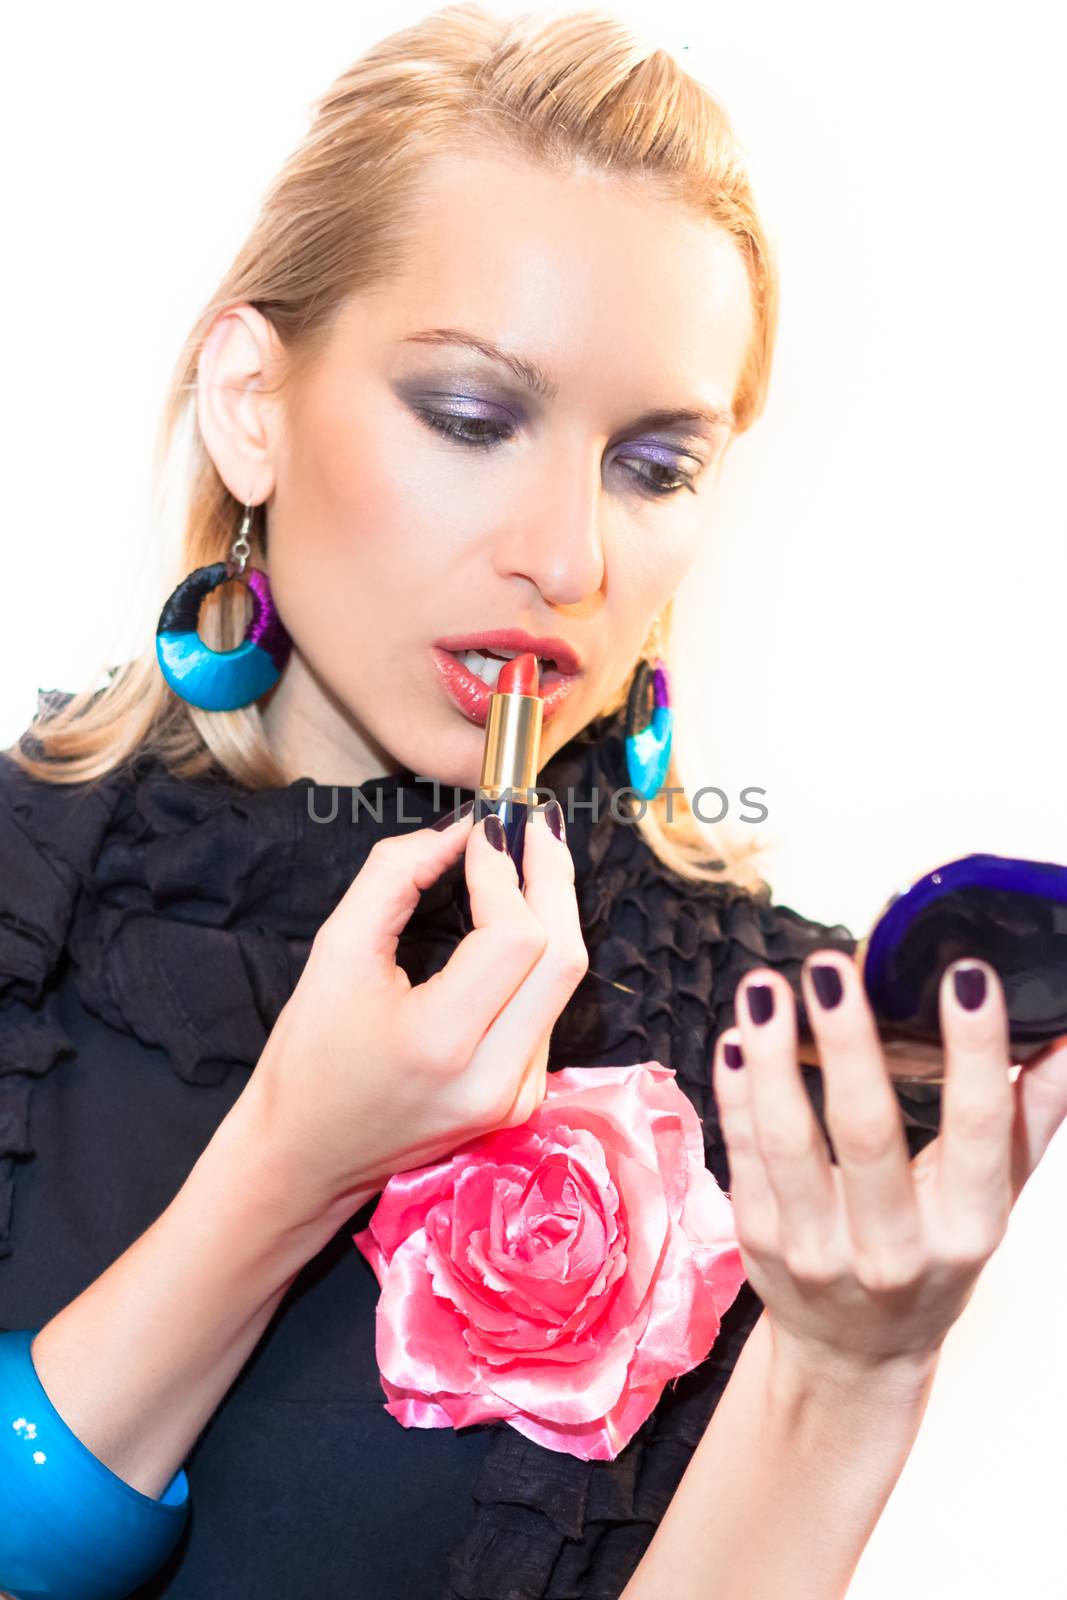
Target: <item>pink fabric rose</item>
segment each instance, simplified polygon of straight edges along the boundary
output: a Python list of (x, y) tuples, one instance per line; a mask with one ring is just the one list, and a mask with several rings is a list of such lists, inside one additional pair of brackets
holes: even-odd
[(700, 1120), (670, 1068), (653, 1061), (633, 1066), (565, 1069), (549, 1074), (546, 1098), (524, 1125), (471, 1139), (442, 1161), (391, 1177), (366, 1228), (352, 1235), (382, 1286), (376, 1316), (376, 1349), (387, 1410), (406, 1427), (459, 1427), (501, 1419), (545, 1447), (587, 1459), (614, 1459), (654, 1409), (666, 1384), (705, 1360), (745, 1276), (729, 1200), (706, 1167)]

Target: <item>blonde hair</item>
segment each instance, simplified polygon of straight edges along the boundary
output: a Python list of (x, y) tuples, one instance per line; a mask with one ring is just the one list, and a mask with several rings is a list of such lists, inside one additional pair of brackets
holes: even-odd
[[(195, 425), (197, 366), (203, 340), (220, 312), (248, 302), (270, 321), (285, 351), (286, 371), (298, 375), (314, 364), (345, 301), (398, 273), (417, 237), (419, 173), (429, 157), (479, 141), (562, 171), (581, 167), (646, 185), (727, 231), (744, 260), (750, 281), (754, 329), (733, 401), (735, 434), (747, 430), (764, 406), (777, 319), (777, 273), (728, 116), (708, 90), (625, 22), (602, 10), (533, 11), (502, 19), (477, 3), (450, 5), (370, 46), (313, 105), (310, 129), (268, 189), (250, 234), (189, 332), (171, 377), (157, 428), (152, 481), (160, 526), (165, 483), (181, 485), (183, 536), (169, 575), (174, 585), (192, 569), (227, 558), (243, 509), (226, 489)], [(58, 708), (41, 704), (25, 735), (8, 752), (29, 773), (51, 783), (98, 779), (142, 752), (157, 755), (176, 776), (196, 776), (216, 764), (253, 789), (288, 782), (268, 743), (256, 704), (227, 712), (205, 712), (175, 696), (161, 675), (154, 652), (158, 608), (142, 621), (144, 648), (108, 673), (107, 687), (85, 686)], [(673, 754), (664, 790), (635, 823), (658, 858), (687, 880), (727, 879), (758, 891), (767, 888), (752, 864), (758, 845), (740, 845), (698, 821), (680, 792), (668, 812), (666, 788), (683, 789)], [(198, 631), (216, 649), (232, 648), (243, 636), (248, 601), (242, 588), (231, 582), (207, 596)], [(670, 651), (671, 605), (659, 616), (659, 642)], [(627, 686), (600, 714), (620, 709)]]

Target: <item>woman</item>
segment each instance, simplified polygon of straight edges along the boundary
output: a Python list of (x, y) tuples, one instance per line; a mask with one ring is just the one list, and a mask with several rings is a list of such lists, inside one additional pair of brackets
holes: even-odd
[[(187, 1469), (192, 1510), (164, 1559), (141, 1564), (136, 1595), (481, 1597), (842, 1594), (917, 1434), (941, 1347), (1067, 1105), (1067, 1062), (1051, 1051), (1012, 1085), (1001, 988), (992, 969), (967, 961), (943, 979), (946, 1106), (894, 1090), (861, 989), (850, 935), (773, 904), (750, 859), (709, 855), (674, 771), (641, 820), (621, 820), (604, 800), (627, 783), (626, 700), (640, 660), (668, 650), (671, 600), (708, 528), (716, 474), (729, 439), (757, 419), (767, 388), (775, 321), (774, 268), (726, 118), (704, 89), (609, 16), (500, 19), (463, 4), (382, 41), (335, 82), (181, 354), (162, 435), (159, 470), (185, 465), (185, 538), (173, 580), (227, 558), (242, 527), (292, 645), (276, 681), (247, 705), (207, 710), (160, 673), (154, 639), (102, 689), (51, 698), (4, 762), (0, 814), (1, 1124), (6, 1160), (0, 1326), (35, 1332), (32, 1362), (63, 1424), (146, 1509)], [(701, 1117), (707, 1165), (733, 1200), (747, 1278), (706, 1360), (680, 1380), (614, 1461), (585, 1461), (540, 1447), (508, 1425), (405, 1429), (384, 1411), (374, 1344), (378, 1283), (353, 1243), (390, 1175), (442, 1157), (475, 1134), (528, 1119), (558, 1066), (667, 1062)], [(500, 671), (475, 644), (498, 627), (554, 662), (563, 687), (545, 720), (541, 782), (568, 802), (532, 817), (521, 888), (496, 828), (443, 806), (431, 779), (463, 801), (478, 783), (483, 730), (468, 714), (470, 678)], [(245, 631), (244, 591), (230, 582), (208, 594), (199, 627), (217, 648)], [(29, 1543), (41, 1563), (68, 1539), (84, 1574), (100, 1572), (99, 1524), (74, 1536), (52, 1513)], [(810, 1019), (825, 1077), (796, 1061), (798, 1002)], [(14, 1529), (0, 1583), (32, 1587)]]

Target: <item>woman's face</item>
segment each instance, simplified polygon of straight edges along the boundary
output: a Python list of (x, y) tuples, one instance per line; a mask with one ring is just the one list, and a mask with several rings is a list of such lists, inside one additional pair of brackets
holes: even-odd
[[(553, 695), (547, 672), (541, 763), (590, 721), (628, 678), (652, 624), (711, 530), (714, 476), (730, 432), (730, 408), (753, 325), (744, 263), (725, 232), (655, 194), (597, 174), (558, 175), (514, 158), (466, 157), (435, 160), (420, 214), (420, 241), (405, 276), (345, 304), (322, 358), (275, 402), (264, 401), (262, 444), (253, 447), (241, 407), (226, 415), (207, 396), (213, 374), (254, 380), (253, 360), (279, 348), (267, 323), (249, 306), (220, 319), (202, 357), (201, 427), (216, 463), (236, 498), (268, 499), (268, 563), (273, 592), (295, 646), (282, 680), (262, 707), (271, 744), (290, 773), (348, 785), (403, 765), (448, 785), (476, 786), (480, 778), (485, 697), (446, 648), (496, 629), (516, 629), (574, 652), (566, 684)], [(544, 384), (536, 388), (517, 370), (537, 367)], [(511, 363), (476, 349), (474, 341), (507, 353)]]

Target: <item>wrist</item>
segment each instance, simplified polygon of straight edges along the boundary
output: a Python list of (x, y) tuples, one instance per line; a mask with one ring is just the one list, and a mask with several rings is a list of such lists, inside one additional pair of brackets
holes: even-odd
[(808, 1402), (876, 1411), (883, 1416), (887, 1410), (921, 1414), (927, 1403), (940, 1356), (940, 1348), (897, 1355), (861, 1358), (820, 1343), (796, 1340), (779, 1328), (764, 1310), (756, 1329), (762, 1324), (771, 1383), (785, 1402), (796, 1405)]
[(291, 1239), (300, 1248), (311, 1245), (308, 1257), (325, 1246), (341, 1226), (383, 1187), (380, 1182), (355, 1180), (342, 1192), (330, 1194), (316, 1185), (305, 1164), (298, 1163), (273, 1138), (253, 1079), (221, 1122), (202, 1158), (229, 1174), (229, 1179), (242, 1195), (243, 1203), (257, 1213), (264, 1228), (275, 1233), (280, 1243)]

